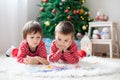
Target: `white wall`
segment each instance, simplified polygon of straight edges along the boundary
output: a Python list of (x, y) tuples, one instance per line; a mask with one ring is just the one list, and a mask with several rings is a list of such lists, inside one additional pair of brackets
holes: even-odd
[(17, 29), (16, 25), (17, 27), (17, 3), (16, 5), (17, 1), (18, 0), (11, 0), (13, 1), (7, 0), (0, 0), (0, 52), (3, 52), (6, 48), (7, 47), (11, 44), (16, 44), (14, 36), (15, 36), (16, 33), (17, 35), (16, 29)]
[(106, 11), (108, 14), (111, 21), (115, 21), (116, 22), (120, 25), (120, 9), (119, 11), (120, 5), (120, 0), (86, 0), (86, 1), (85, 5), (89, 8), (91, 12), (91, 16), (94, 17), (95, 17), (96, 13), (99, 9), (103, 9), (106, 10)]
[(28, 19), (27, 17), (28, 20), (37, 19), (35, 18), (39, 16), (39, 7), (36, 5), (42, 0), (28, 0)]
[(22, 38), (22, 33), (21, 31), (24, 24), (29, 20), (35, 19), (36, 16), (37, 18), (39, 10), (37, 6), (36, 5), (35, 7), (36, 3), (40, 2), (40, 0), (0, 0), (0, 55), (1, 53), (5, 54), (6, 50), (12, 45), (16, 45), (14, 46), (18, 47), (20, 42), (21, 42)]

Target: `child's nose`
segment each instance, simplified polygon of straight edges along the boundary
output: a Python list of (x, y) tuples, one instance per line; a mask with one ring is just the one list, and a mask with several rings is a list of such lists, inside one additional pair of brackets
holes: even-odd
[(37, 39), (32, 40), (35, 42), (37, 42)]
[(65, 42), (63, 40), (62, 45), (65, 45)]

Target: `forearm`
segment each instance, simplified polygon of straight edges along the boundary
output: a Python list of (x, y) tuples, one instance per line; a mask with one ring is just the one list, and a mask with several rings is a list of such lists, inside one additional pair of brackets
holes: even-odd
[(47, 61), (47, 59), (40, 57), (36, 56), (38, 57), (34, 57), (39, 61), (39, 63), (47, 65), (50, 63)]
[(60, 58), (62, 55), (62, 53), (58, 50), (57, 52), (51, 53), (51, 55), (49, 57), (49, 61), (53, 62), (57, 62)]
[(17, 62), (24, 63), (24, 61), (25, 55), (21, 54), (20, 53), (17, 57)]
[(78, 58), (77, 53), (72, 53), (71, 55), (70, 50), (69, 52), (65, 52), (64, 55), (64, 56), (67, 61), (68, 62), (72, 64), (78, 63), (79, 59), (79, 56)]

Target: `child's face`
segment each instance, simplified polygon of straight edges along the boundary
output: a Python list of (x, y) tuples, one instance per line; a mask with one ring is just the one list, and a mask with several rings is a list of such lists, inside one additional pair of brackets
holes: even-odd
[(37, 33), (33, 34), (35, 33), (31, 33), (27, 34), (27, 35), (26, 39), (28, 43), (30, 48), (36, 48), (39, 44), (41, 40), (41, 35), (38, 31)]
[(55, 39), (58, 46), (64, 48), (69, 45), (69, 47), (72, 41), (72, 34), (69, 34), (65, 35), (61, 33), (57, 32), (56, 31)]

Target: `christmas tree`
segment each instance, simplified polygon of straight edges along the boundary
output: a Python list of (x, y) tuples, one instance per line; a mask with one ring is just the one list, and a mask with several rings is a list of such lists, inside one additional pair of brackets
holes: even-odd
[(40, 8), (40, 14), (39, 12), (40, 16), (37, 19), (38, 23), (39, 21), (43, 28), (43, 31), (44, 37), (53, 38), (54, 38), (54, 30), (57, 24), (61, 21), (69, 21), (73, 23), (75, 28), (75, 38), (77, 38), (82, 37), (80, 36), (86, 34), (84, 33), (88, 31), (88, 22), (93, 21), (90, 17), (90, 13), (88, 8), (84, 7), (85, 0), (41, 0), (41, 2), (37, 4)]

